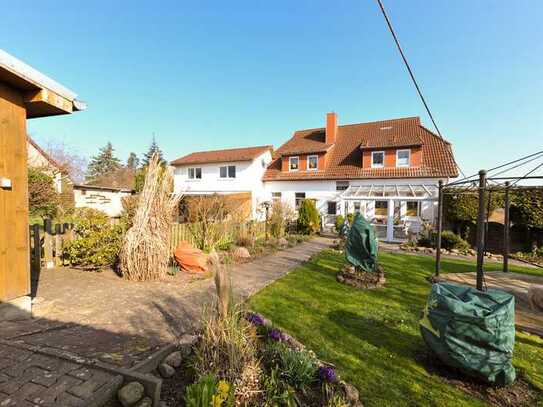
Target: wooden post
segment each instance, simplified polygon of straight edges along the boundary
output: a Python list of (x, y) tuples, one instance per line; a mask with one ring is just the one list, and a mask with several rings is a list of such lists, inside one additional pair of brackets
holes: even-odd
[(483, 286), (484, 272), (483, 268), (484, 264), (485, 227), (485, 215), (486, 207), (485, 200), (486, 178), (486, 170), (479, 170), (479, 186), (478, 190), (479, 196), (478, 214), (477, 221), (477, 269), (476, 288), (481, 291), (483, 290)]
[(41, 248), (40, 229), (40, 225), (36, 224), (31, 225), (32, 233), (33, 244), (32, 271), (35, 275), (39, 276), (41, 269)]
[(510, 190), (510, 186), (509, 181), (505, 181), (505, 186), (504, 212), (504, 225), (503, 258), (503, 272), (508, 272), (509, 270), (508, 260), (510, 249), (510, 195), (509, 197)]
[(62, 252), (62, 225), (60, 224), (56, 224), (55, 227), (55, 255), (54, 262), (56, 267), (60, 267), (62, 264), (61, 258)]
[(53, 254), (53, 240), (51, 224), (51, 219), (44, 219), (44, 247), (45, 267), (48, 269), (54, 267)]
[(436, 245), (436, 252), (435, 275), (439, 276), (440, 272), (441, 260), (441, 236), (442, 232), (443, 212), (443, 181), (439, 179), (438, 186), (438, 211)]

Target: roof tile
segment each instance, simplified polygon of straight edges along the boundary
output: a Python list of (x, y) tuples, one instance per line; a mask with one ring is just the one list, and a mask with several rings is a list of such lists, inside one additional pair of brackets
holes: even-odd
[(249, 147), (207, 151), (195, 152), (172, 161), (170, 164), (174, 166), (193, 164), (200, 164), (226, 162), (250, 161), (267, 151), (273, 151), (273, 146), (269, 145), (263, 146)]

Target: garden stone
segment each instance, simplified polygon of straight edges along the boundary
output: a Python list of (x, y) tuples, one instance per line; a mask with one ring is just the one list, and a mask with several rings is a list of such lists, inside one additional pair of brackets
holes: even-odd
[(359, 393), (357, 389), (352, 385), (348, 383), (345, 382), (341, 382), (345, 395), (345, 396), (349, 404), (353, 405), (358, 402), (359, 402)]
[(138, 382), (134, 381), (129, 383), (122, 387), (118, 392), (118, 398), (123, 407), (133, 407), (143, 398), (144, 394), (144, 388), (142, 384)]
[(533, 311), (538, 311), (543, 312), (543, 285), (531, 284), (528, 288), (528, 299), (530, 307)]
[(182, 360), (182, 353), (179, 351), (175, 351), (167, 356), (163, 361), (163, 363), (175, 368), (181, 366)]
[(281, 247), (283, 247), (283, 248), (288, 246), (288, 241), (283, 237), (282, 237), (277, 240), (277, 244)]
[(459, 255), (458, 254), (460, 253), (458, 249), (452, 249), (450, 250), (451, 254)]
[(209, 253), (208, 258), (207, 260), (209, 264), (213, 266), (221, 264), (220, 263), (220, 258), (218, 253), (214, 250)]
[(175, 373), (175, 369), (171, 366), (167, 364), (163, 363), (161, 364), (160, 364), (158, 369), (160, 374), (163, 378), (167, 378), (172, 377)]
[(141, 400), (141, 401), (137, 403), (135, 407), (152, 407), (152, 405), (153, 403), (151, 398), (150, 397), (146, 397)]
[(234, 257), (239, 259), (250, 258), (251, 256), (247, 248), (243, 247), (238, 247), (234, 250), (233, 255)]
[(195, 335), (186, 334), (182, 336), (181, 337), (179, 341), (179, 352), (180, 352), (182, 356), (188, 356), (192, 351), (192, 349), (197, 342), (199, 338)]

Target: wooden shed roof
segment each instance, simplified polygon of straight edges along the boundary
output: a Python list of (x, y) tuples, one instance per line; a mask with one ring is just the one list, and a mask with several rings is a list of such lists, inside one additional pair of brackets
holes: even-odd
[(76, 111), (85, 110), (86, 106), (84, 102), (78, 100), (76, 94), (72, 91), (23, 62), (4, 51), (0, 48), (0, 81), (6, 83), (22, 92), (27, 112), (27, 118), (32, 118), (66, 114)]

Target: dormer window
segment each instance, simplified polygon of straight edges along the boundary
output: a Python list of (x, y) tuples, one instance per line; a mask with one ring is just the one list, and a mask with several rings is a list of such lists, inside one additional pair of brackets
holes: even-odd
[(299, 157), (295, 156), (296, 157), (289, 157), (289, 171), (298, 171), (299, 167)]
[(318, 156), (316, 155), (309, 155), (307, 159), (307, 170), (312, 171), (316, 171), (318, 168)]
[(371, 167), (374, 168), (380, 168), (384, 167), (384, 158), (385, 154), (384, 151), (373, 151), (371, 154)]
[(410, 151), (409, 149), (406, 149), (402, 150), (397, 150), (396, 153), (396, 167), (409, 167), (410, 165)]

